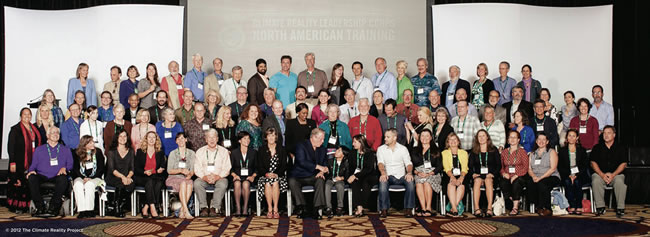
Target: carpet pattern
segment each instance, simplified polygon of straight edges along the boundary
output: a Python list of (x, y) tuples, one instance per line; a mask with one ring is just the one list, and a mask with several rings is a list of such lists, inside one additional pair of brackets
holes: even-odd
[(600, 217), (595, 217), (592, 213), (579, 216), (540, 217), (526, 212), (519, 217), (499, 217), (478, 219), (469, 214), (464, 218), (432, 217), (405, 218), (396, 213), (386, 218), (380, 218), (374, 213), (361, 218), (346, 216), (320, 220), (302, 219), (284, 216), (279, 219), (269, 219), (261, 217), (236, 218), (232, 217), (210, 218), (198, 218), (187, 220), (174, 218), (158, 219), (142, 219), (138, 217), (117, 218), (111, 217), (84, 219), (80, 220), (73, 217), (43, 219), (10, 213), (6, 208), (0, 208), (0, 236), (48, 236), (55, 235), (76, 236), (211, 236), (387, 236), (551, 236), (555, 237), (576, 236), (650, 236), (650, 207), (636, 206), (627, 206), (625, 218), (616, 218), (612, 210)]

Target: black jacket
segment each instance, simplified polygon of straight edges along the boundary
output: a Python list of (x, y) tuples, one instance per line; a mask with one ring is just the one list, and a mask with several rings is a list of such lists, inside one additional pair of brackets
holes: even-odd
[(248, 101), (249, 103), (257, 105), (261, 105), (261, 104), (265, 103), (264, 98), (264, 89), (267, 88), (267, 87), (263, 80), (257, 72), (249, 79), (247, 86), (248, 94), (249, 94)]
[[(468, 95), (466, 100), (469, 104), (471, 96), (471, 87), (468, 81), (459, 78), (456, 87), (456, 91), (460, 88), (464, 88), (467, 94)], [(447, 94), (447, 90), (450, 85), (450, 81), (446, 81), (448, 82), (443, 83), (440, 97), (441, 101), (441, 105), (446, 105)], [(454, 93), (454, 103), (456, 102), (455, 95), (455, 90)]]
[(253, 173), (257, 173), (257, 168), (256, 161), (257, 155), (255, 149), (249, 148), (246, 155), (246, 159), (243, 159), (243, 154), (241, 153), (241, 149), (232, 150), (230, 155), (231, 167), (230, 173), (234, 173), (239, 176), (243, 176), (241, 174), (242, 165), (246, 166), (249, 170), (247, 175), (252, 177)]
[[(270, 168), (271, 154), (268, 145), (262, 145), (257, 153), (256, 163), (256, 167), (258, 176), (264, 176), (265, 174), (270, 172)], [(276, 153), (279, 159), (278, 164), (274, 173), (281, 177), (286, 177), (287, 165), (287, 161), (288, 157), (286, 152), (284, 148), (280, 145), (276, 145)]]
[[(576, 164), (579, 170), (577, 176), (583, 184), (590, 183), (590, 161), (585, 149), (581, 145), (576, 145)], [(558, 151), (558, 162), (557, 169), (561, 176), (563, 180), (568, 179), (571, 174), (570, 167), (569, 153), (568, 146), (564, 146), (566, 147), (561, 147)]]
[(443, 126), (443, 127), (440, 133), (436, 138), (435, 134), (437, 130), (437, 123), (433, 125), (433, 131), (432, 129), (433, 135), (436, 139), (437, 137), (437, 144), (439, 148), (439, 149), (444, 150), (446, 147), (446, 141), (447, 137), (455, 130), (449, 124), (448, 120)]
[(410, 154), (412, 163), (414, 168), (420, 166), (424, 164), (425, 160), (430, 159), (431, 164), (434, 169), (434, 173), (437, 174), (441, 173), (443, 170), (442, 161), (442, 157), (440, 151), (437, 147), (429, 147), (430, 153), (429, 151), (430, 158), (426, 153), (422, 155), (422, 146), (417, 146), (409, 149)]
[[(378, 171), (377, 166), (376, 155), (373, 151), (363, 154), (363, 162), (361, 170), (358, 174), (353, 174), (358, 166), (357, 163), (357, 152), (356, 150), (349, 153), (347, 157), (348, 165), (348, 172), (347, 177), (353, 175), (360, 180), (364, 179), (370, 176), (378, 176)], [(361, 156), (358, 158), (361, 159)]]
[[(337, 164), (337, 177), (340, 176), (344, 177), (344, 181), (345, 179), (346, 181), (349, 176), (349, 162), (347, 158), (348, 157), (343, 157), (343, 158), (340, 165)], [(332, 179), (335, 171), (334, 166), (335, 161), (336, 163), (336, 158), (332, 158), (334, 159), (330, 159), (327, 161), (329, 172), (325, 175), (326, 179)]]
[[(498, 151), (495, 147), (493, 151), (487, 153), (487, 161), (488, 173), (493, 174), (495, 178), (500, 177), (501, 165), (501, 157)], [(479, 154), (474, 153), (470, 149), (469, 154), (469, 174), (473, 175), (474, 174), (481, 174), (480, 169), (481, 171), (481, 162), (485, 162), (486, 157), (484, 153), (480, 154), (481, 161), (479, 158)]]
[[(523, 100), (522, 100), (519, 105), (517, 110), (522, 111), (525, 113), (528, 118), (528, 124), (525, 124), (530, 126), (534, 118), (534, 115), (533, 104), (527, 101)], [(506, 120), (504, 124), (506, 127), (506, 131), (511, 130), (507, 127), (509, 123), (511, 123), (515, 122), (511, 120), (511, 108), (513, 104), (512, 100), (509, 102), (505, 103), (501, 106), (506, 109)]]
[(87, 176), (91, 173), (89, 169), (85, 174), (82, 174), (80, 169), (81, 167), (81, 163), (78, 156), (75, 151), (74, 153), (73, 151), (73, 155), (74, 163), (72, 173), (72, 177), (75, 178), (79, 177), (84, 178), (102, 178), (106, 170), (106, 165), (105, 158), (100, 149), (95, 149), (97, 167), (94, 176)]
[(164, 168), (165, 169), (162, 173), (158, 173), (148, 176), (144, 174), (144, 169), (146, 162), (147, 156), (146, 152), (144, 152), (140, 149), (138, 149), (135, 157), (134, 164), (134, 177), (158, 177), (163, 179), (167, 177), (167, 164), (165, 154), (162, 150), (155, 153), (156, 165), (156, 171), (160, 168)]

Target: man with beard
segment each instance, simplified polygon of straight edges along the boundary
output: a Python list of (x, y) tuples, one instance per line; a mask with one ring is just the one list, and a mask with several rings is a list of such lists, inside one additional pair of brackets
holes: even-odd
[(168, 92), (168, 98), (173, 109), (175, 110), (181, 107), (183, 103), (183, 96), (184, 90), (183, 83), (184, 79), (183, 75), (179, 73), (179, 65), (176, 61), (172, 61), (168, 64), (168, 68), (171, 75), (166, 76), (161, 83), (161, 90)]
[(267, 64), (264, 59), (260, 58), (261, 59), (256, 60), (256, 65), (257, 71), (249, 80), (247, 86), (248, 93), (249, 95), (248, 102), (252, 104), (262, 105), (265, 102), (264, 97), (264, 89), (269, 88), (269, 79), (266, 74), (267, 70)]
[(168, 108), (168, 95), (166, 91), (162, 90), (157, 93), (156, 97), (157, 105), (149, 108), (150, 119), (149, 123), (154, 125), (159, 121), (163, 121), (162, 112), (165, 108)]

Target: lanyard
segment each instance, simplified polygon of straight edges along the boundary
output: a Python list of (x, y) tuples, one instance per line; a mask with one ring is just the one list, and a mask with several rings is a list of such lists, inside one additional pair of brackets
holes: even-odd
[(125, 125), (120, 125), (114, 122), (114, 134), (117, 134), (117, 130), (118, 126), (120, 126), (122, 130), (124, 126)]
[[(221, 130), (222, 136), (223, 136), (225, 140), (230, 140), (231, 134), (231, 133), (227, 126), (225, 128)], [(228, 137), (225, 136), (224, 130), (228, 130)]]
[[(464, 126), (467, 118), (467, 114), (463, 120), (462, 132), (463, 130), (464, 132)], [(457, 128), (459, 131), (461, 127), (459, 127), (460, 123), (460, 117), (457, 122)]]
[(381, 78), (380, 77), (378, 81), (377, 82), (377, 87), (376, 85), (377, 89), (381, 83), (381, 82), (387, 73), (387, 71), (385, 70)]
[(494, 122), (494, 120), (488, 125), (490, 126), (486, 126), (486, 131), (488, 131), (488, 133), (490, 129)]
[(156, 119), (159, 120), (160, 120), (159, 113), (159, 107), (157, 106), (155, 107)]
[[(389, 120), (390, 119), (388, 116), (386, 117), (388, 129), (390, 129), (391, 128)], [(395, 116), (394, 119), (394, 128), (397, 129), (397, 116)]]
[(192, 109), (190, 109), (189, 114), (190, 112), (190, 117), (188, 120), (186, 116), (186, 112), (185, 108), (182, 108), (181, 110), (183, 115), (183, 119), (186, 121), (188, 121), (192, 119), (193, 113), (194, 112), (192, 107)]
[(456, 161), (457, 165), (456, 167), (459, 168), (461, 168), (460, 165), (460, 160), (458, 156), (458, 154), (452, 154), (452, 161), (454, 157), (455, 158), (457, 162)]
[(240, 117), (239, 106), (240, 106), (239, 103), (236, 103), (235, 105), (237, 116), (238, 117)]
[(499, 80), (498, 80), (501, 84), (502, 91), (501, 93), (502, 95), (506, 95), (506, 93), (504, 93), (506, 90), (508, 79), (508, 77), (506, 77), (505, 81)]
[[(94, 140), (98, 140), (99, 137), (98, 130), (97, 122), (95, 120), (95, 135), (97, 136), (92, 136), (96, 139)], [(91, 137), (92, 135), (92, 128), (90, 124), (90, 121), (88, 121), (89, 130)]]
[[(508, 150), (508, 156), (510, 160), (514, 160), (513, 161), (513, 163), (509, 165), (514, 165), (516, 164), (517, 156), (515, 155), (514, 158), (515, 159), (511, 159), (513, 158), (513, 156), (509, 149)], [(517, 150), (515, 150), (515, 152), (516, 154)]]
[(486, 167), (487, 165), (488, 160), (489, 156), (488, 158), (488, 154), (487, 152), (483, 153), (485, 155), (485, 160), (484, 162), (481, 156), (482, 153), (480, 151), (479, 153), (479, 160), (481, 167)]
[(430, 155), (431, 148), (429, 148), (426, 152), (426, 159), (423, 161), (428, 162), (432, 161), (431, 160), (431, 153)]
[[(337, 177), (340, 169), (340, 164), (338, 167), (337, 164), (338, 163), (336, 159), (334, 159), (333, 164), (333, 177)], [(342, 163), (342, 160), (341, 161)]]
[[(584, 119), (585, 124), (584, 125), (584, 127), (587, 127), (588, 120), (589, 116), (585, 121)], [(579, 120), (579, 126), (582, 127), (583, 125), (581, 125), (582, 120)]]
[(183, 157), (182, 155), (182, 158), (180, 154), (180, 149), (181, 148), (177, 149), (177, 153), (179, 157), (181, 157), (181, 162), (182, 161), (185, 161), (187, 156), (187, 149), (185, 150), (184, 155)]
[(206, 153), (206, 160), (208, 161), (208, 165), (212, 164), (213, 166), (216, 159), (217, 153), (218, 155), (218, 150), (216, 150), (212, 160), (212, 162), (210, 162), (209, 157), (209, 151), (207, 148)]
[(308, 70), (307, 73), (308, 74), (306, 79), (307, 81), (307, 83), (308, 85), (311, 77), (312, 85), (314, 85), (315, 79), (315, 73), (314, 73), (315, 71), (310, 73)]
[[(545, 124), (546, 116), (544, 116), (544, 118), (541, 124), (543, 126)], [(536, 117), (535, 119), (536, 123), (538, 120)], [(537, 123), (538, 125), (540, 124), (538, 123)]]
[(200, 83), (199, 76), (197, 74), (197, 70), (194, 68), (193, 67), (192, 71), (196, 78), (198, 83), (201, 84), (203, 83), (201, 81)]
[[(362, 120), (360, 116), (359, 119), (359, 132), (363, 135), (365, 136), (367, 133), (367, 125), (368, 121), (366, 119), (366, 123), (363, 123), (360, 121)], [(364, 125), (363, 133), (361, 133), (361, 129), (362, 125), (361, 127), (362, 124)]]
[[(242, 154), (242, 159), (245, 159), (245, 163), (241, 161), (243, 160), (240, 160), (240, 168), (246, 168), (246, 169), (248, 168), (249, 160), (250, 159), (246, 159), (245, 154)], [(244, 165), (245, 164), (245, 167)]]
[(364, 155), (360, 155), (359, 151), (358, 153), (357, 151), (357, 168), (361, 169), (363, 167)]
[[(50, 146), (48, 144), (47, 146), (48, 156), (51, 159), (56, 158), (58, 157), (54, 157), (51, 156)], [(57, 148), (56, 153), (57, 156), (59, 155), (59, 153), (60, 145), (58, 144), (57, 143), (56, 150)]]
[[(334, 123), (330, 122), (330, 137), (337, 137), (338, 132), (336, 128), (337, 126), (337, 122), (335, 121)], [(361, 119), (360, 120), (361, 122)]]
[(358, 90), (363, 81), (363, 77), (362, 76), (359, 80), (355, 90), (358, 94), (358, 92), (360, 90)]
[[(80, 132), (80, 127), (78, 126), (77, 125), (75, 121), (74, 120), (73, 118), (72, 122), (73, 126), (77, 132), (78, 135)], [(81, 121), (80, 122), (81, 124)]]
[[(351, 120), (352, 117), (350, 112), (350, 108), (348, 108), (346, 109), (349, 117)], [(355, 108), (353, 107), (352, 106), (352, 111), (355, 112)]]
[[(138, 126), (138, 129), (140, 133), (140, 140), (143, 140), (144, 138), (145, 137), (141, 134), (143, 134), (141, 131), (142, 131), (141, 128), (142, 124), (141, 122)], [(148, 125), (147, 127), (146, 125), (146, 130), (144, 134), (146, 136), (147, 132), (148, 134), (149, 129)], [(161, 124), (163, 128), (167, 129), (164, 126), (164, 124)]]
[(235, 91), (237, 90), (238, 86), (239, 83), (236, 83), (234, 78), (232, 78), (232, 83), (234, 87)]
[(525, 126), (524, 128), (523, 126), (522, 131), (523, 132), (522, 137), (523, 139), (521, 140), (522, 144), (526, 141), (526, 130), (524, 130)]

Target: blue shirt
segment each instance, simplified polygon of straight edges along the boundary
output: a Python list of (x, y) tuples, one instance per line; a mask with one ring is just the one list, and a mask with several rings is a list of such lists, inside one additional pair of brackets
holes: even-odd
[(207, 75), (204, 71), (199, 72), (196, 68), (192, 68), (192, 70), (186, 73), (183, 85), (185, 88), (189, 88), (192, 92), (194, 96), (194, 99), (203, 102), (204, 100), (204, 92), (203, 87), (204, 79)]
[(63, 123), (65, 119), (64, 115), (60, 107), (54, 105), (51, 110), (53, 118), (54, 124), (55, 126), (60, 128)]
[(69, 118), (62, 124), (60, 129), (61, 133), (61, 138), (66, 146), (69, 147), (73, 148), (77, 148), (79, 143), (80, 137), (80, 127), (84, 120), (80, 118), (78, 123), (73, 120), (75, 119)]
[[(455, 97), (456, 88), (459, 80), (460, 80), (460, 78), (454, 81), (450, 80), (449, 83), (449, 85), (446, 92), (441, 96), (447, 96), (451, 95)], [(454, 103), (454, 99), (446, 99), (445, 102), (445, 107), (448, 108), (452, 107)]]
[(94, 105), (97, 106), (97, 96), (94, 81), (90, 79), (86, 79), (86, 87), (84, 88), (81, 84), (80, 79), (76, 78), (71, 78), (68, 83), (67, 100), (67, 108), (74, 103), (75, 93), (79, 90), (84, 91), (86, 99), (86, 106)]
[(372, 81), (374, 88), (379, 90), (383, 92), (384, 96), (384, 102), (389, 98), (397, 100), (397, 81), (395, 77), (392, 73), (386, 70), (381, 74), (377, 73), (372, 77)]
[(422, 78), (418, 75), (411, 77), (411, 82), (414, 88), (414, 103), (420, 106), (426, 106), (430, 104), (428, 97), (429, 93), (433, 90), (436, 90), (441, 95), (441, 89), (438, 81), (436, 77), (431, 74), (426, 73), (424, 77)]
[[(36, 173), (45, 176), (49, 179), (55, 177), (61, 168), (65, 168), (66, 172), (70, 173), (73, 168), (73, 160), (71, 150), (66, 146), (61, 144), (57, 144), (57, 146), (53, 147), (46, 143), (36, 148), (33, 154), (32, 164), (29, 166), (28, 172), (36, 171)], [(52, 166), (50, 159), (57, 160), (56, 165)]]
[[(180, 123), (176, 122), (174, 126), (171, 128), (167, 128), (163, 127), (163, 121), (160, 121), (155, 124), (157, 134), (160, 138), (165, 155), (169, 157), (170, 152), (178, 148), (178, 146), (175, 141), (176, 140), (176, 136), (179, 132), (183, 132), (184, 131)], [(171, 136), (166, 138), (165, 135), (166, 131), (167, 132), (171, 133)]]
[[(530, 126), (524, 125), (520, 133), (520, 143), (523, 147), (526, 152), (531, 152), (535, 143), (536, 136), (534, 131), (533, 130)], [(517, 131), (517, 126), (516, 126), (511, 129)]]
[(104, 108), (100, 106), (98, 109), (98, 120), (104, 122), (114, 121), (115, 117), (113, 113), (113, 106), (111, 105), (108, 109), (104, 109)]
[(123, 108), (127, 109), (131, 107), (128, 103), (128, 99), (131, 94), (136, 93), (137, 87), (137, 86), (139, 82), (137, 79), (134, 84), (131, 80), (125, 80), (120, 83), (119, 96), (120, 103), (125, 107)]
[(614, 113), (613, 106), (610, 104), (604, 101), (602, 101), (600, 106), (599, 108), (593, 103), (592, 102), (592, 107), (590, 111), (590, 115), (594, 117), (598, 120), (599, 130), (603, 130), (606, 125), (610, 125), (613, 126), (614, 124)]
[(497, 77), (497, 78), (492, 79), (495, 89), (496, 90), (500, 93), (500, 97), (497, 105), (501, 105), (508, 102), (512, 101), (511, 94), (511, 92), (512, 88), (516, 86), (516, 80), (508, 76), (504, 82), (501, 81), (501, 77)]
[(284, 109), (290, 104), (296, 102), (295, 93), (295, 89), (297, 88), (297, 84), (298, 78), (297, 74), (290, 72), (289, 77), (281, 72), (279, 72), (271, 76), (269, 83), (269, 87), (276, 89), (276, 98), (282, 101)]

